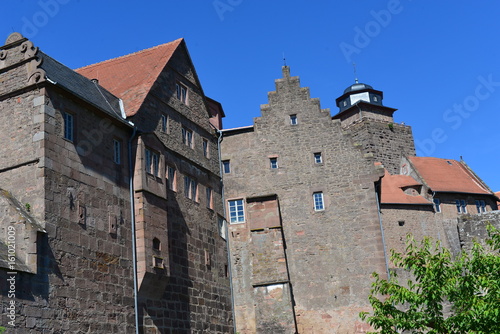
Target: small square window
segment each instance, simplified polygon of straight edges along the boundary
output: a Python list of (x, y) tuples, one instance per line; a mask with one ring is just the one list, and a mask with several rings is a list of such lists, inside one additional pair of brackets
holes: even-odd
[(231, 200), (227, 203), (229, 203), (229, 207), (230, 223), (238, 223), (243, 222), (245, 221), (244, 212), (243, 199), (239, 199), (237, 200)]
[(293, 125), (297, 125), (298, 123), (297, 115), (295, 114), (291, 115), (290, 116), (290, 124)]
[(176, 84), (176, 95), (177, 99), (181, 101), (182, 103), (187, 104), (187, 87), (184, 85), (178, 82)]
[(114, 163), (119, 165), (120, 163), (121, 165), (121, 141), (114, 139), (113, 142), (114, 151), (113, 158)]
[(224, 160), (223, 162), (222, 160), (223, 168), (223, 173), (225, 174), (229, 174), (231, 172), (230, 161), (231, 160)]
[(277, 169), (278, 167), (278, 160), (275, 156), (274, 158), (270, 158), (270, 168), (273, 169)]
[(442, 212), (441, 211), (440, 203), (440, 199), (438, 198), (434, 198), (433, 200), (435, 212), (438, 213)]
[(482, 213), (486, 212), (486, 204), (484, 200), (477, 200), (475, 201), (477, 210), (478, 213)]
[(321, 192), (317, 192), (313, 193), (314, 206), (314, 210), (316, 211), (320, 211), (324, 210), (324, 202), (323, 193)]
[(176, 191), (176, 172), (175, 168), (171, 166), (167, 166), (167, 180), (168, 188), (173, 191)]
[(184, 127), (182, 127), (182, 140), (184, 144), (191, 148), (193, 148), (193, 131), (188, 129)]
[(209, 158), (209, 143), (207, 139), (203, 139), (203, 153), (204, 157)]
[(212, 209), (213, 209), (213, 192), (212, 188), (208, 187), (206, 189), (206, 204), (207, 208)]
[(320, 164), (323, 163), (322, 156), (323, 155), (319, 152), (315, 153), (314, 154), (314, 160), (316, 164)]
[(459, 213), (467, 213), (467, 209), (466, 202), (465, 200), (456, 200), (456, 205), (458, 214)]
[(64, 138), (72, 142), (74, 141), (74, 118), (72, 114), (65, 112), (63, 112), (64, 130)]

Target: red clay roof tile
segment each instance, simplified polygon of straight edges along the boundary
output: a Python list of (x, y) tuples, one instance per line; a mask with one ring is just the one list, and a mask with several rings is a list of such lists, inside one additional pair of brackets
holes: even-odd
[(410, 162), (432, 191), (445, 192), (455, 192), (481, 194), (491, 194), (487, 187), (474, 174), (470, 172), (466, 165), (458, 161), (450, 159), (445, 159), (429, 157), (409, 157)]
[(135, 115), (139, 109), (152, 86), (183, 39), (182, 38), (174, 41), (124, 56), (108, 60), (74, 70), (84, 76), (90, 79), (98, 79), (100, 85), (108, 90), (123, 100), (127, 117)]
[(403, 188), (417, 186), (422, 185), (410, 176), (404, 175), (392, 175), (385, 169), (385, 174), (381, 182), (381, 204), (419, 204), (428, 205), (432, 203), (419, 194), (415, 196), (406, 194)]

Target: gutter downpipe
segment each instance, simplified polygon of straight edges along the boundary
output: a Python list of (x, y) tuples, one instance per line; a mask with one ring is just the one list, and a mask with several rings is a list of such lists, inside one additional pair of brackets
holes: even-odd
[(224, 187), (223, 176), (222, 160), (221, 153), (221, 149), (222, 135), (223, 135), (222, 131), (218, 129), (210, 123), (214, 128), (218, 134), (218, 154), (220, 174), (221, 192), (224, 220), (226, 220), (226, 225), (225, 230), (227, 250), (228, 267), (230, 288), (231, 300), (231, 306), (233, 325), (233, 329), (234, 333), (237, 333), (236, 328), (235, 313), (234, 304), (233, 281), (232, 272), (231, 255), (229, 241), (229, 225), (226, 219), (226, 208)]
[(375, 194), (376, 194), (377, 207), (377, 211), (379, 220), (383, 249), (386, 269), (386, 270), (388, 281), (390, 280), (390, 275), (389, 266), (386, 247), (384, 231), (382, 221), (381, 212), (381, 208), (379, 198), (379, 189), (377, 185)]
[(139, 319), (138, 296), (137, 259), (136, 238), (135, 215), (134, 192), (133, 180), (134, 170), (132, 162), (132, 142), (137, 133), (137, 129), (134, 125), (132, 134), (128, 141), (128, 153), (129, 175), (129, 185), (130, 199), (131, 221), (132, 243), (133, 278), (134, 284), (134, 303), (135, 333), (139, 334)]

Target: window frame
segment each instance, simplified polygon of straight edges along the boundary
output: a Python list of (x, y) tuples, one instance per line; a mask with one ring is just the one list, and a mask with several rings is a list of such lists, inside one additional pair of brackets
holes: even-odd
[(214, 207), (213, 202), (213, 189), (210, 187), (206, 187), (205, 196), (206, 194), (206, 205), (208, 209), (213, 210)]
[(223, 160), (222, 163), (223, 174), (230, 174), (231, 172), (231, 166), (229, 158), (228, 160)]
[(183, 104), (187, 105), (188, 97), (188, 87), (179, 81), (177, 81), (176, 84), (176, 95), (177, 99), (183, 103)]
[(184, 194), (186, 198), (193, 200), (193, 201), (198, 202), (198, 182), (193, 178), (189, 176), (185, 175), (184, 178)]
[(194, 134), (192, 130), (184, 126), (183, 126), (181, 130), (183, 144), (184, 144), (190, 148), (193, 148), (194, 146), (194, 142), (193, 137), (194, 139)]
[(279, 168), (278, 159), (277, 157), (271, 157), (269, 158), (270, 168), (273, 169), (277, 169)]
[(298, 121), (297, 114), (291, 114), (290, 116), (289, 114), (290, 120), (290, 125), (298, 125)]
[(204, 138), (203, 138), (202, 142), (202, 146), (203, 154), (205, 158), (210, 158), (210, 154), (209, 149), (210, 148), (208, 139)]
[(487, 212), (486, 207), (486, 202), (483, 200), (475, 200), (477, 211), (479, 213), (483, 213)]
[(146, 173), (151, 175), (157, 177), (159, 176), (160, 158), (159, 153), (146, 147), (145, 150), (145, 169)]
[(441, 202), (439, 198), (433, 198), (433, 202), (434, 208), (436, 213), (441, 213)]
[(176, 181), (177, 172), (175, 168), (169, 165), (167, 165), (167, 170), (166, 174), (167, 182), (167, 188), (175, 192), (177, 191), (177, 179)]
[(63, 138), (71, 142), (74, 142), (74, 137), (75, 119), (74, 121), (75, 116), (71, 113), (64, 111), (62, 112), (63, 120)]
[[(320, 152), (317, 152), (313, 153), (313, 156), (315, 164), (323, 164), (323, 160), (322, 153)], [(319, 157), (319, 162), (317, 158)]]
[(313, 192), (313, 205), (314, 211), (318, 212), (320, 211), (324, 211), (325, 209), (324, 195), (322, 191), (317, 191), (319, 192)]
[(233, 200), (228, 200), (228, 206), (229, 220), (230, 224), (234, 224), (245, 223), (245, 209), (244, 200), (242, 199), (231, 199)]
[(121, 141), (117, 139), (113, 139), (113, 162), (117, 165), (121, 165), (122, 157), (122, 143)]
[(164, 133), (168, 133), (168, 117), (166, 115), (162, 114), (161, 117), (161, 131)]
[(466, 200), (461, 199), (457, 199), (455, 200), (457, 209), (457, 213), (462, 214), (467, 214), (467, 204)]

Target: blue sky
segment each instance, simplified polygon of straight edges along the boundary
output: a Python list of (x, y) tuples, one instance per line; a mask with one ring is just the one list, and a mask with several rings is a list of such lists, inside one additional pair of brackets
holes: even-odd
[(354, 80), (352, 62), (356, 63), (358, 80), (384, 92), (384, 105), (396, 108), (395, 120), (412, 126), (419, 156), (432, 156), (459, 160), (461, 156), (494, 191), (500, 191), (500, 181), (497, 176), (500, 159), (498, 138), (500, 99), (500, 45), (498, 35), (500, 28), (500, 4), (494, 1), (452, 1), (396, 0), (385, 1), (225, 0), (156, 0), (130, 1), (100, 0), (3, 0), (0, 15), (0, 37), (5, 39), (13, 31), (21, 32), (45, 52), (71, 68), (75, 68), (123, 55), (184, 37), (206, 94), (222, 103), (227, 116), (223, 125), (227, 128), (251, 125), (254, 117), (260, 116), (260, 105), (267, 103), (267, 92), (274, 90), (274, 80), (280, 78), (284, 54), (292, 75), (301, 77), (301, 84), (310, 88), (311, 96), (320, 98), (322, 108), (330, 108), (333, 115), (337, 111), (335, 100)]

